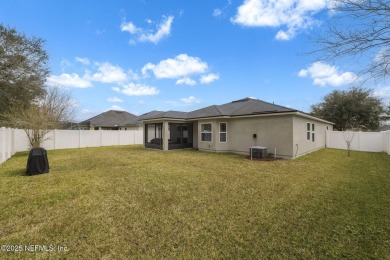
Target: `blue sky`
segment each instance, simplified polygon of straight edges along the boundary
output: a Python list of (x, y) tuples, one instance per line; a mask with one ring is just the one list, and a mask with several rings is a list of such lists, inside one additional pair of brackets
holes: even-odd
[[(312, 56), (302, 54), (311, 49), (309, 38), (330, 17), (326, 10), (327, 0), (246, 0), (185, 1), (169, 0), (95, 1), (1, 0), (0, 22), (28, 35), (40, 37), (46, 40), (45, 47), (50, 57), (49, 65), (51, 72), (46, 84), (69, 89), (77, 107), (77, 120), (82, 120), (111, 109), (125, 110), (135, 114), (141, 114), (153, 110), (170, 110), (189, 111), (215, 104), (221, 104), (246, 97), (253, 97), (308, 112), (311, 105), (320, 102), (321, 98), (335, 89), (346, 89), (357, 81), (356, 63), (348, 60), (334, 64), (318, 61)], [(377, 95), (386, 99), (390, 99), (390, 87), (383, 85), (369, 85)]]

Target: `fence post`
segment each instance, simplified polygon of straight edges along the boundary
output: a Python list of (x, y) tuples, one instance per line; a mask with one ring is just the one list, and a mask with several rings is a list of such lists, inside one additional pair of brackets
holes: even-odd
[(79, 129), (79, 148), (81, 148), (81, 129)]
[(7, 158), (10, 158), (12, 155), (12, 130), (11, 128), (7, 128), (7, 149), (6, 147), (8, 156)]
[(101, 128), (100, 131), (100, 147), (103, 146), (103, 133)]
[(387, 140), (387, 154), (390, 155), (390, 130), (386, 132)]
[(328, 148), (329, 144), (328, 145), (329, 137), (329, 130), (325, 130), (325, 148)]
[(0, 130), (0, 156), (1, 154), (0, 159), (0, 163), (4, 162), (6, 160), (5, 155), (5, 127), (1, 127)]
[(57, 135), (57, 129), (54, 129), (53, 136), (53, 148), (55, 151), (57, 146), (56, 143), (57, 137), (56, 139)]
[(358, 139), (357, 142), (358, 140), (358, 142), (357, 146), (358, 144), (357, 151), (361, 151), (361, 131), (360, 131), (357, 133), (358, 137), (357, 135)]
[(12, 128), (11, 131), (11, 155), (14, 155), (15, 153), (15, 141), (16, 143), (15, 136), (15, 129)]

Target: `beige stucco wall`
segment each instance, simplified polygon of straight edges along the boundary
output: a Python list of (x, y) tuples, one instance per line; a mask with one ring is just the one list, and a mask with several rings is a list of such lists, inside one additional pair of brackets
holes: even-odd
[[(243, 154), (249, 154), (249, 148), (253, 146), (266, 146), (268, 153), (275, 153), (275, 147), (277, 156), (288, 159), (292, 159), (308, 153), (325, 147), (326, 130), (333, 130), (333, 125), (309, 118), (296, 115), (275, 115), (271, 116), (234, 118), (224, 119), (198, 120), (198, 146), (199, 150), (222, 152), (231, 152)], [(212, 142), (201, 142), (201, 123), (212, 123)], [(219, 122), (227, 122), (227, 143), (219, 143)], [(315, 141), (307, 140), (307, 123), (315, 124)], [(254, 133), (257, 137), (253, 138)]]
[[(247, 117), (224, 118), (212, 119), (201, 119), (197, 121), (193, 121), (193, 147), (198, 150), (221, 152), (230, 152), (249, 155), (249, 147), (256, 146), (266, 146), (268, 153), (275, 153), (275, 147), (277, 156), (288, 159), (292, 159), (321, 148), (325, 147), (326, 130), (333, 130), (333, 125), (300, 115), (289, 115), (278, 115)], [(212, 123), (212, 142), (207, 142), (201, 141), (201, 123)], [(227, 123), (227, 143), (220, 142), (219, 137), (219, 122)], [(307, 140), (307, 123), (315, 124), (315, 141)], [(168, 121), (163, 122), (167, 125), (163, 130), (163, 134), (166, 140), (169, 138), (167, 129)], [(160, 119), (155, 122), (162, 123)], [(256, 138), (252, 137), (256, 133)]]
[[(325, 147), (326, 143), (326, 130), (333, 130), (333, 125), (310, 119), (311, 118), (306, 118), (299, 116), (293, 116), (293, 122), (294, 126), (293, 129), (294, 137), (293, 141), (294, 149), (294, 157), (298, 157), (305, 154)], [(307, 123), (314, 124), (315, 126), (315, 137), (314, 142), (311, 140), (307, 140)]]
[[(220, 152), (233, 152), (243, 154), (249, 154), (249, 148), (253, 146), (263, 146), (267, 147), (269, 153), (274, 153), (276, 147), (278, 157), (279, 156), (289, 158), (293, 156), (293, 115), (285, 115), (283, 116), (269, 116), (259, 117), (239, 118), (204, 120), (198, 120), (198, 140), (199, 138), (198, 147), (201, 150), (208, 150)], [(201, 142), (201, 123), (212, 123), (212, 142)], [(227, 143), (219, 143), (219, 122), (227, 122)], [(254, 133), (258, 136), (256, 138), (252, 137)]]
[(143, 125), (138, 125), (140, 126), (123, 126), (118, 129), (122, 130), (143, 130)]

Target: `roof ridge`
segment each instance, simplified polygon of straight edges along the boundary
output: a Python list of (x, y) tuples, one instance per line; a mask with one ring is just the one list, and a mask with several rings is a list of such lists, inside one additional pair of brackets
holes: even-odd
[(298, 110), (283, 106), (273, 103), (275, 102), (271, 103), (260, 99), (252, 99), (256, 101), (260, 101), (264, 103), (265, 103), (278, 107), (286, 109), (293, 111), (298, 111)]
[(234, 103), (243, 102), (250, 100), (257, 100), (249, 97), (245, 97), (247, 98), (243, 98), (238, 100), (231, 101), (230, 103)]

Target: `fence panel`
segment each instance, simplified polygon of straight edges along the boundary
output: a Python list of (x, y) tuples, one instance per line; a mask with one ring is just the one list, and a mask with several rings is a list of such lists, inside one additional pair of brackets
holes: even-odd
[(359, 132), (358, 138), (359, 136), (360, 147), (361, 151), (378, 152), (384, 152), (384, 137), (385, 137), (383, 132)]
[[(46, 135), (45, 140), (42, 145), (47, 150), (63, 149), (91, 147), (118, 145), (125, 145), (142, 144), (143, 138), (143, 130), (128, 130), (124, 131), (104, 130), (95, 131), (85, 130), (55, 130), (50, 132)], [(30, 147), (27, 136), (24, 130), (0, 127), (0, 164), (8, 159), (17, 152), (24, 151), (28, 151)]]
[(101, 146), (101, 131), (82, 130), (78, 132), (81, 134), (80, 135), (81, 143), (80, 147), (92, 147)]
[(27, 151), (30, 147), (29, 141), (27, 136), (24, 130), (20, 129), (13, 129), (14, 133), (13, 137), (14, 141), (14, 152), (16, 152)]
[(79, 148), (80, 146), (80, 135), (79, 131), (75, 130), (54, 130), (56, 131), (52, 131), (53, 135), (53, 149), (60, 149)]
[(343, 149), (347, 149), (347, 144), (346, 140), (351, 140), (351, 150), (361, 151), (376, 152), (386, 152), (390, 154), (389, 148), (390, 144), (388, 139), (390, 135), (390, 131), (384, 132), (358, 132), (344, 131), (346, 132), (338, 131), (327, 131), (326, 147), (330, 148)]
[(119, 131), (111, 130), (103, 130), (101, 133), (101, 145), (104, 146), (108, 146), (119, 145)]
[(0, 163), (2, 163), (8, 159), (6, 153), (6, 143), (5, 143), (7, 138), (6, 133), (6, 129), (3, 127), (1, 127), (0, 130)]

